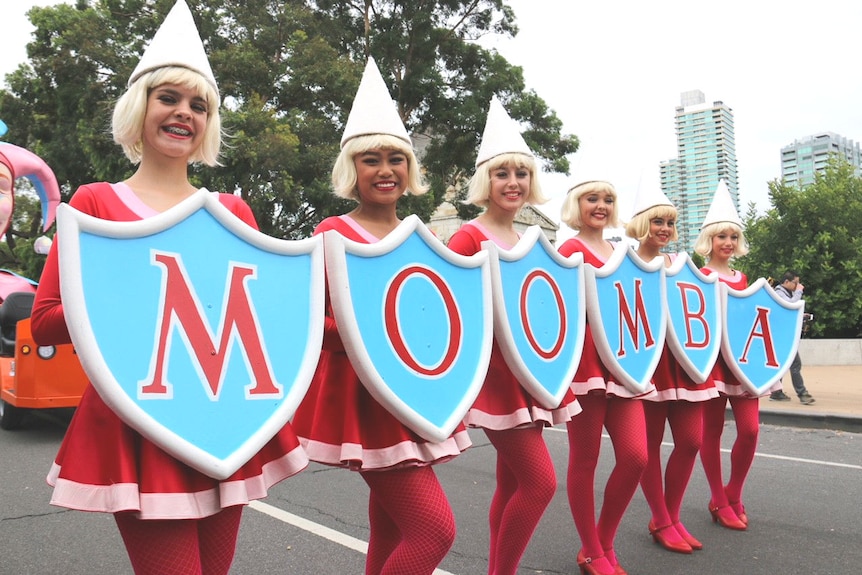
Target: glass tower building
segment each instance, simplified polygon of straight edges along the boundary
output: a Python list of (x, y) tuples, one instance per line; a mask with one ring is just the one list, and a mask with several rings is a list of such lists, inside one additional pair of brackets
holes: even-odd
[(692, 252), (703, 221), (711, 204), (714, 192), (720, 180), (724, 179), (738, 211), (738, 187), (733, 115), (732, 110), (721, 101), (706, 103), (704, 95), (699, 89), (681, 93), (681, 106), (676, 108), (675, 119), (675, 129), (677, 141), (677, 158), (660, 163), (662, 190), (678, 209), (677, 227), (679, 239), (671, 248), (675, 251)]
[(832, 156), (839, 156), (855, 167), (855, 172), (858, 177), (862, 171), (862, 154), (859, 143), (831, 132), (823, 132), (797, 140), (781, 149), (781, 177), (785, 184), (792, 186), (803, 187), (814, 182), (815, 173), (823, 171)]

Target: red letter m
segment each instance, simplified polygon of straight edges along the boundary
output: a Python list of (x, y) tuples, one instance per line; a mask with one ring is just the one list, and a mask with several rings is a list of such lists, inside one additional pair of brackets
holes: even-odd
[(640, 342), (639, 334), (640, 330), (638, 326), (643, 325), (645, 344), (646, 349), (656, 344), (651, 332), (649, 322), (646, 313), (641, 287), (642, 281), (639, 279), (635, 279), (635, 303), (634, 316), (632, 315), (622, 286), (620, 282), (615, 282), (614, 285), (618, 292), (618, 305), (620, 313), (620, 323), (619, 327), (620, 335), (619, 346), (617, 356), (621, 357), (625, 356), (624, 337), (624, 323), (627, 328), (634, 345), (634, 349), (638, 350)]
[(234, 342), (239, 343), (247, 368), (251, 373), (252, 381), (246, 388), (246, 398), (266, 398), (281, 397), (283, 388), (275, 381), (255, 313), (246, 288), (247, 279), (256, 277), (254, 267), (230, 264), (217, 342), (204, 315), (201, 303), (192, 289), (189, 279), (178, 255), (153, 251), (152, 263), (163, 268), (162, 302), (157, 327), (157, 342), (148, 378), (140, 383), (139, 398), (170, 399), (173, 395), (172, 384), (166, 380), (166, 357), (171, 347), (172, 334), (176, 331), (183, 339), (199, 374), (204, 388), (211, 400), (217, 400), (222, 387), (225, 371)]

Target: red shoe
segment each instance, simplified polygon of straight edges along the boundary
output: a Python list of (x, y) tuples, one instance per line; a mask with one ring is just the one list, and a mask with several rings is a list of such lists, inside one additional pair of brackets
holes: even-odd
[(734, 511), (741, 522), (747, 526), (748, 524), (748, 520), (744, 505), (739, 502), (730, 502), (729, 505)]
[(594, 557), (584, 557), (583, 550), (579, 550), (577, 557), (577, 562), (580, 569), (581, 575), (616, 575), (615, 569), (604, 556)]
[(614, 569), (614, 575), (628, 575), (627, 571), (619, 564), (616, 558), (615, 552), (613, 548), (604, 550), (605, 556)]
[(693, 550), (691, 546), (681, 537), (672, 524), (657, 528), (651, 520), (649, 526), (649, 531), (654, 541), (667, 550), (678, 553), (691, 554)]
[(711, 500), (709, 503), (709, 510), (714, 523), (718, 523), (723, 527), (733, 530), (738, 530), (742, 531), (747, 529), (746, 524), (742, 522), (733, 510), (729, 505), (721, 507), (715, 506)]
[(690, 545), (693, 550), (703, 550), (703, 544), (697, 539), (688, 532), (681, 522), (677, 522), (673, 525), (682, 538)]

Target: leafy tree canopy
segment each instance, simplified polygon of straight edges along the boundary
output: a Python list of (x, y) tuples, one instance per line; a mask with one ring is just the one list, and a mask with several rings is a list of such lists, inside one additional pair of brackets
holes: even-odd
[[(349, 210), (351, 204), (330, 194), (329, 173), (366, 58), (374, 56), (410, 132), (423, 135), (421, 155), (432, 192), (422, 197), (406, 198), (401, 212), (417, 213), (426, 221), (447, 191), (455, 189), (471, 174), (490, 98), (496, 93), (523, 127), (525, 138), (540, 158), (546, 170), (568, 173), (568, 157), (578, 149), (577, 137), (561, 133), (562, 123), (536, 92), (526, 89), (521, 68), (510, 64), (495, 51), (481, 47), (476, 41), (486, 34), (516, 35), (514, 13), (503, 0), (357, 0), (351, 1), (189, 0), (219, 84), (224, 105), (223, 122), (228, 134), (220, 168), (193, 167), (192, 181), (209, 189), (238, 192), (251, 204), (263, 232), (278, 238), (307, 237), (322, 218)], [(7, 90), (0, 90), (0, 117), (11, 127), (6, 139), (39, 154), (54, 168), (66, 199), (82, 182), (123, 180), (134, 170), (111, 139), (109, 123), (113, 102), (121, 95), (143, 49), (175, 0), (78, 0), (72, 4), (32, 8), (28, 14), (36, 29), (28, 48), (29, 61), (6, 77)]]
[(813, 337), (840, 338), (862, 336), (862, 178), (854, 175), (853, 167), (845, 161), (835, 158), (824, 172), (816, 174), (814, 183), (800, 189), (777, 181), (770, 182), (769, 187), (773, 208), (758, 218), (751, 209), (746, 218), (746, 236), (751, 245), (750, 253), (737, 263), (751, 277), (769, 277), (778, 278), (788, 270), (797, 271), (805, 288), (806, 310), (816, 315), (809, 331)]

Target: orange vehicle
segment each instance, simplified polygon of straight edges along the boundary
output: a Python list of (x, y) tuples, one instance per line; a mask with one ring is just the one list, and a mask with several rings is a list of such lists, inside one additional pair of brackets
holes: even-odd
[(0, 428), (8, 430), (21, 426), (27, 410), (77, 407), (88, 381), (72, 345), (38, 346), (31, 335), (29, 316), (32, 308), (34, 292), (12, 292), (7, 295), (0, 307)]

